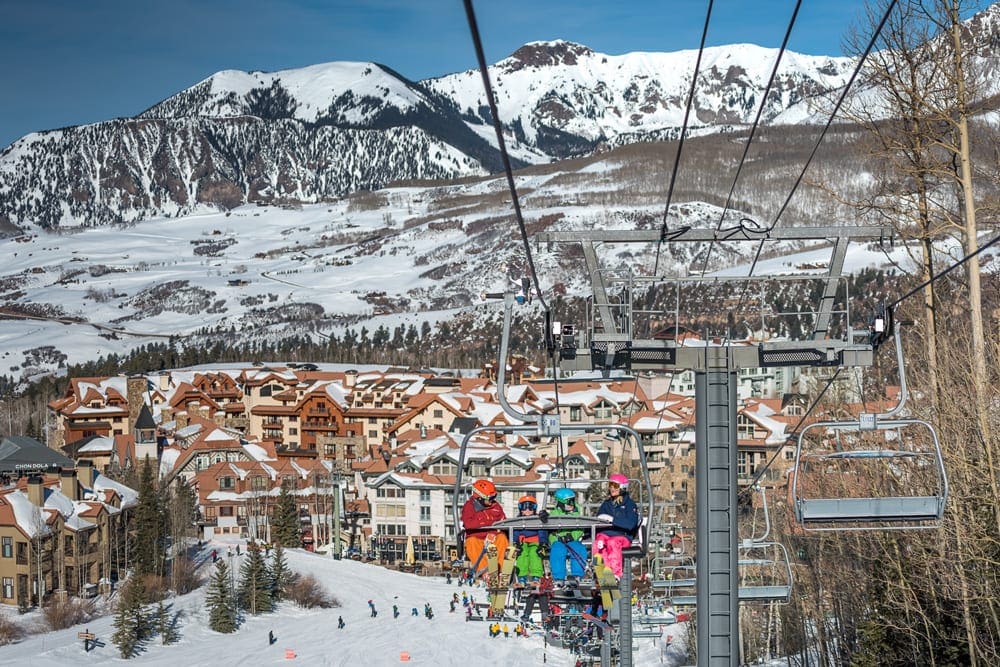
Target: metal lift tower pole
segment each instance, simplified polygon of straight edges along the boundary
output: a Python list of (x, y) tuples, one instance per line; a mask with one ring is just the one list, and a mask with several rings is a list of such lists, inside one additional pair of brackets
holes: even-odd
[(695, 372), (696, 432), (697, 581), (697, 639), (699, 667), (727, 667), (738, 660), (738, 556), (736, 436), (736, 373), (730, 362), (729, 346), (704, 347), (705, 361), (704, 369)]

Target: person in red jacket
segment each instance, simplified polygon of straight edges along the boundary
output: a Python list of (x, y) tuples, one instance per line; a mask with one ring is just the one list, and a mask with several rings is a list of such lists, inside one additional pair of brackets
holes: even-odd
[(493, 524), (506, 518), (503, 508), (496, 500), (497, 492), (494, 484), (488, 480), (480, 479), (473, 483), (471, 496), (462, 509), (461, 518), (465, 533), (464, 548), (466, 557), (472, 565), (473, 576), (486, 568), (486, 558), (484, 551), (487, 541), (496, 545), (499, 556), (498, 561), (501, 565), (508, 545), (508, 539), (505, 532), (488, 528)]

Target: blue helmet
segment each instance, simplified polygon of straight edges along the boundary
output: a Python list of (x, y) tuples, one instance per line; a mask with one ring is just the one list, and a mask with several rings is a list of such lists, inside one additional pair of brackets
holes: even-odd
[(569, 503), (575, 501), (576, 495), (572, 489), (566, 488), (560, 488), (553, 493), (554, 497), (557, 503)]

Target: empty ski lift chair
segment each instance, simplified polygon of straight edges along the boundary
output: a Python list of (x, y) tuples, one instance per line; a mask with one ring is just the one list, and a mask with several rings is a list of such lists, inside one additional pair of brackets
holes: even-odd
[(940, 444), (933, 426), (924, 420), (893, 418), (904, 406), (907, 394), (899, 331), (896, 324), (895, 336), (901, 383), (900, 402), (887, 413), (861, 415), (857, 421), (825, 421), (809, 425), (799, 434), (792, 480), (792, 497), (796, 520), (807, 530), (847, 530), (932, 528), (942, 518), (947, 499), (948, 485)]
[(791, 596), (792, 580), (792, 572), (787, 550), (783, 544), (776, 542), (758, 542), (751, 540), (745, 540), (739, 547), (740, 555), (738, 560), (739, 574), (739, 582), (738, 595), (740, 602), (788, 602)]

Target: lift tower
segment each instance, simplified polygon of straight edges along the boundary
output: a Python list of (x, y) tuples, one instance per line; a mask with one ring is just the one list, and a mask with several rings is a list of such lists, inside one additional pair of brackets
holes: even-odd
[[(738, 232), (723, 240), (715, 229), (682, 229), (664, 238), (659, 231), (605, 231), (551, 232), (535, 235), (539, 244), (581, 243), (593, 289), (592, 311), (584, 328), (554, 332), (562, 370), (612, 370), (668, 372), (691, 370), (695, 373), (696, 425), (697, 650), (699, 667), (727, 667), (739, 660), (737, 481), (737, 374), (740, 369), (784, 366), (870, 367), (873, 359), (872, 337), (868, 329), (854, 331), (842, 274), (849, 241), (885, 241), (892, 235), (889, 227), (826, 227), (767, 230), (765, 239), (832, 244), (829, 260), (798, 268), (793, 275), (672, 277), (666, 276), (639, 276), (601, 268), (595, 244), (700, 242), (704, 243), (761, 242), (765, 235)], [(717, 339), (704, 338), (695, 344), (685, 341), (679, 326), (681, 311), (679, 297), (674, 311), (657, 313), (668, 323), (672, 314), (673, 331), (665, 334), (641, 319), (652, 316), (632, 299), (644, 288), (672, 284), (680, 295), (681, 284), (794, 280), (819, 280), (819, 302), (811, 313), (812, 330), (802, 340), (768, 340), (766, 336), (737, 343), (727, 335)], [(760, 332), (768, 330), (768, 319), (780, 315), (766, 308), (761, 296)]]

